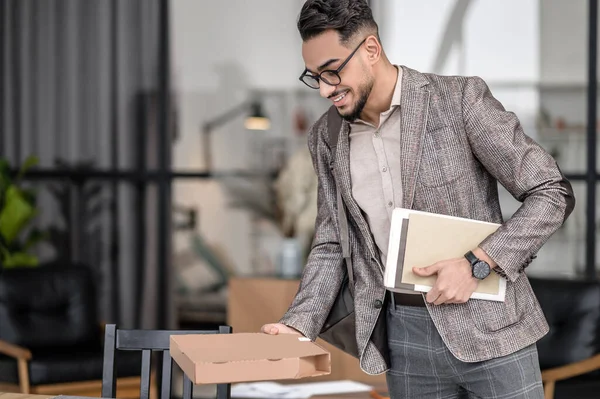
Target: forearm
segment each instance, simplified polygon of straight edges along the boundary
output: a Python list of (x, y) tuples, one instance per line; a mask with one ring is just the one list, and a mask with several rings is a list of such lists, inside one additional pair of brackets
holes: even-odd
[(485, 82), (478, 78), (467, 78), (465, 82), (463, 97), (463, 116), (467, 135), (472, 151), (488, 172), (493, 176), (522, 204), (519, 209), (492, 234), (479, 244), (487, 259), (496, 264), (495, 271), (512, 281), (516, 280), (541, 247), (562, 225), (574, 208), (574, 198), (571, 186), (562, 173), (552, 156), (525, 134), (518, 119), (513, 113), (506, 111), (500, 103), (491, 94)]
[(315, 340), (327, 317), (341, 285), (343, 278), (343, 259), (339, 245), (333, 243), (314, 248), (310, 255), (301, 280), (299, 289), (291, 305), (279, 322), (297, 330), (305, 336)]
[(503, 224), (496, 232), (485, 239), (479, 246), (485, 252), (488, 257), (497, 263), (496, 272), (512, 281), (516, 280), (533, 259), (539, 250), (560, 227), (570, 212), (569, 198), (567, 193), (557, 193), (550, 189), (544, 189), (545, 192), (530, 194), (515, 214)]
[(323, 326), (338, 292), (344, 277), (343, 258), (339, 236), (339, 222), (337, 218), (337, 188), (330, 169), (331, 161), (331, 150), (319, 132), (319, 121), (316, 126), (311, 129), (308, 138), (308, 144), (318, 181), (317, 206), (318, 210), (315, 225), (315, 234), (311, 251), (304, 269), (299, 289), (290, 307), (279, 322), (299, 331), (304, 335), (314, 340)]

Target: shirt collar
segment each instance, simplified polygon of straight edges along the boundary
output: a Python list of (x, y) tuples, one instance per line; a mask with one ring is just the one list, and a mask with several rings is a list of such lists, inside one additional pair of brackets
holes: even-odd
[(391, 106), (400, 106), (401, 96), (402, 73), (402, 69), (400, 66), (396, 65), (395, 66), (398, 71), (398, 75), (397, 80), (393, 94), (391, 104)]

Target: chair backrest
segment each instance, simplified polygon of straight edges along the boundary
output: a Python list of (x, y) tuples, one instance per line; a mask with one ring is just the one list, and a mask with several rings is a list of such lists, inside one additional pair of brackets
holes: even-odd
[(101, 349), (101, 332), (97, 316), (94, 277), (92, 272), (88, 267), (75, 265), (70, 266), (48, 265), (35, 268), (20, 268), (4, 270), (0, 278), (0, 339), (26, 347), (33, 351), (51, 348), (55, 349), (66, 348), (70, 350), (91, 348)]
[[(150, 393), (151, 358), (153, 352), (162, 352), (162, 369), (160, 399), (171, 399), (172, 360), (169, 349), (171, 335), (200, 334), (225, 334), (233, 332), (230, 326), (220, 326), (218, 330), (139, 330), (119, 329), (113, 324), (108, 324), (105, 329), (104, 355), (102, 389), (102, 398), (115, 398), (116, 390), (115, 354), (117, 350), (134, 351), (142, 351), (140, 394), (140, 399), (149, 399)], [(193, 384), (190, 379), (183, 373), (183, 399), (192, 399)], [(230, 399), (231, 384), (217, 384), (217, 399)]]
[(542, 369), (557, 367), (585, 359), (600, 353), (600, 282), (594, 281), (565, 280), (529, 277), (531, 285), (543, 311), (550, 327), (549, 333), (537, 342), (540, 365)]

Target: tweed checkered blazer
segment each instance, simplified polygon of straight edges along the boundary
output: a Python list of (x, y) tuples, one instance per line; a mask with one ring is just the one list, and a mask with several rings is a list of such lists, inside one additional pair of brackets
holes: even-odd
[[(510, 354), (535, 342), (547, 333), (548, 325), (524, 271), (539, 249), (564, 222), (573, 209), (575, 202), (572, 189), (552, 157), (524, 133), (517, 117), (506, 110), (493, 96), (482, 78), (424, 74), (403, 66), (401, 105), (401, 151), (403, 207), (503, 224), (479, 245), (499, 266), (495, 270), (508, 279), (505, 302), (470, 300), (463, 304), (426, 305), (441, 336), (451, 352), (461, 361), (474, 362)], [(360, 355), (360, 367), (368, 374), (384, 373), (389, 367), (385, 327), (383, 268), (365, 217), (352, 196), (350, 170), (349, 123), (342, 124), (334, 163), (328, 141), (326, 113), (311, 127), (308, 142), (318, 180), (318, 213), (313, 246), (295, 299), (280, 322), (295, 328), (311, 339), (316, 339), (333, 303), (344, 276), (344, 265), (339, 240), (336, 206), (336, 179), (339, 183), (343, 201), (347, 205), (355, 282), (356, 337)], [(508, 221), (502, 218), (497, 189), (499, 181), (522, 205)]]

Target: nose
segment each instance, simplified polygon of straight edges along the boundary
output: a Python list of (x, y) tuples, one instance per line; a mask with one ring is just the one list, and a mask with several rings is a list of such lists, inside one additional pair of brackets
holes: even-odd
[(321, 81), (319, 87), (320, 95), (324, 98), (328, 98), (335, 91), (337, 86), (333, 86), (325, 83)]

